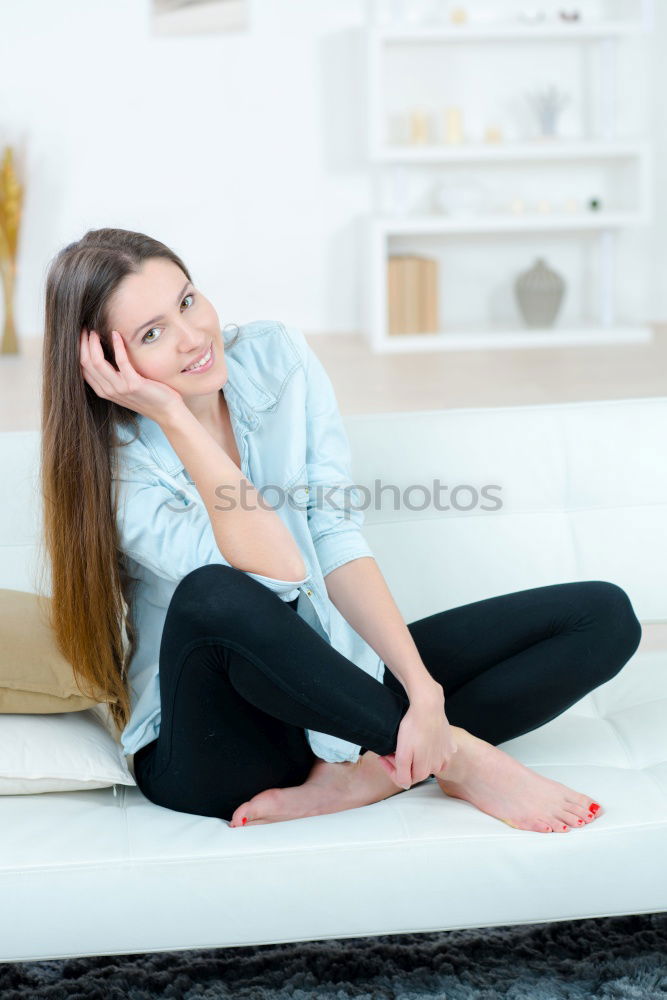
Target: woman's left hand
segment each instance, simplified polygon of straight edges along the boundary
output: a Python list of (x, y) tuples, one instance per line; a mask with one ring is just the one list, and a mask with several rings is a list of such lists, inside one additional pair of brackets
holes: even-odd
[(402, 788), (407, 788), (446, 768), (457, 748), (451, 728), (444, 711), (444, 691), (439, 684), (433, 692), (411, 699), (410, 705), (399, 726), (396, 752), (378, 758), (392, 779)]

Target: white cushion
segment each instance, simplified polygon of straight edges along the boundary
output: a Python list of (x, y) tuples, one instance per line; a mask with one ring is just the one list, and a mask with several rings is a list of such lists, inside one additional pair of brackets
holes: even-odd
[(282, 822), (233, 829), (223, 820), (173, 811), (150, 802), (137, 787), (120, 786), (115, 799), (111, 790), (0, 798), (0, 899), (12, 901), (0, 911), (0, 961), (32, 961), (60, 957), (247, 945), (575, 919), (664, 910), (667, 906), (667, 870), (663, 861), (667, 836), (667, 651), (637, 652), (621, 672), (554, 720), (528, 734), (502, 744), (501, 748), (539, 774), (597, 798), (604, 813), (587, 827), (556, 835), (516, 830), (464, 801), (444, 796), (434, 779), (364, 808)]
[(46, 714), (0, 714), (0, 795), (12, 795), (103, 788), (118, 784), (135, 785), (120, 745), (112, 737), (94, 709), (77, 712)]

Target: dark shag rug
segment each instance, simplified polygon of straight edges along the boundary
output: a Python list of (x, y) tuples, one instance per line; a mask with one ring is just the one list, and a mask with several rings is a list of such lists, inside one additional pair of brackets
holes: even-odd
[(499, 1000), (664, 1000), (667, 996), (667, 912), (570, 921), (282, 944), (0, 964), (0, 1000), (152, 1000), (157, 997), (172, 1000), (309, 1000), (314, 997), (335, 1000)]

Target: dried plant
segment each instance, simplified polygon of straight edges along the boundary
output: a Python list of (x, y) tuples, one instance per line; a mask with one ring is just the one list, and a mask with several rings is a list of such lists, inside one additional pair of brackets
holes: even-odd
[(570, 102), (570, 97), (553, 84), (543, 89), (527, 95), (527, 99), (536, 114), (542, 136), (556, 136), (558, 119), (563, 110)]
[(6, 146), (0, 171), (0, 273), (4, 293), (5, 319), (2, 340), (0, 344), (0, 353), (18, 353), (18, 344), (15, 327), (13, 305), (18, 239), (23, 201), (23, 187), (19, 182), (14, 168), (12, 147)]

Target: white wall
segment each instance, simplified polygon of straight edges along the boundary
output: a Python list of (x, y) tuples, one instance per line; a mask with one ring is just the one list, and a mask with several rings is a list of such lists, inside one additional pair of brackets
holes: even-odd
[[(27, 173), (26, 202), (20, 249), (17, 312), (20, 336), (31, 336), (42, 330), (44, 279), (49, 260), (63, 246), (93, 227), (116, 226), (145, 231), (172, 246), (187, 261), (195, 280), (216, 305), (222, 324), (271, 317), (297, 324), (307, 332), (359, 330), (363, 266), (360, 220), (372, 204), (365, 143), (365, 55), (357, 30), (364, 18), (365, 0), (251, 0), (251, 27), (248, 32), (176, 38), (151, 35), (148, 0), (5, 0), (0, 25), (0, 147), (9, 142), (21, 149)], [(659, 184), (667, 156), (663, 106), (667, 71), (663, 41), (667, 36), (667, 0), (659, 0), (654, 40), (657, 75), (649, 114), (656, 144), (656, 223), (652, 230), (628, 236), (621, 276), (621, 310), (638, 319), (667, 319), (667, 284), (663, 275), (667, 205)], [(491, 256), (479, 259), (482, 271), (493, 269)], [(479, 244), (480, 255), (498, 252)]]
[(42, 288), (49, 259), (62, 247), (92, 227), (113, 226), (146, 231), (181, 253), (197, 282), (216, 305), (222, 323), (272, 317), (295, 323), (308, 332), (357, 329), (359, 254), (356, 218), (368, 208), (369, 183), (364, 163), (359, 80), (364, 76), (352, 27), (362, 18), (362, 0), (252, 0), (250, 32), (175, 38), (151, 36), (148, 0), (4, 0), (0, 12), (0, 142), (25, 146), (27, 185), (17, 296), (17, 320), (21, 335), (33, 335), (42, 329)]
[(654, 176), (653, 193), (654, 213), (650, 236), (650, 259), (648, 264), (649, 306), (651, 318), (662, 323), (667, 322), (667, 193), (666, 189), (667, 171), (667, 106), (665, 98), (667, 91), (667, 60), (665, 56), (667, 37), (667, 1), (655, 0), (655, 25), (651, 43), (651, 61), (653, 69), (653, 79), (651, 87), (651, 133), (654, 151), (653, 172)]

